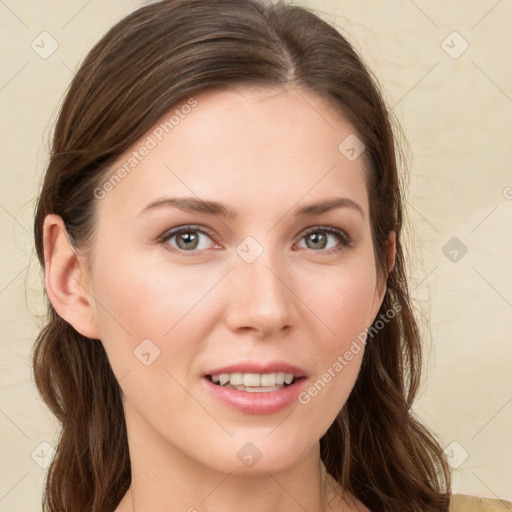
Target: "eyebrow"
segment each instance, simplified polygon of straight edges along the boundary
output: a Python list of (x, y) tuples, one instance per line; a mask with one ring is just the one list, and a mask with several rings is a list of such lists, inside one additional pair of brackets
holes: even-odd
[[(203, 213), (228, 218), (235, 218), (238, 214), (235, 210), (222, 203), (214, 201), (204, 200), (194, 197), (162, 197), (149, 203), (141, 210), (140, 214), (144, 213), (148, 211), (164, 207), (171, 207), (190, 212)], [(325, 200), (306, 205), (297, 210), (296, 215), (303, 217), (309, 217), (318, 215), (340, 207), (355, 209), (365, 220), (365, 213), (361, 206), (350, 198), (340, 197)]]

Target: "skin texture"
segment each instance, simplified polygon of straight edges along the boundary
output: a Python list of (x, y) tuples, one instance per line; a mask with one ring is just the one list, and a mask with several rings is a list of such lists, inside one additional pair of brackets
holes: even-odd
[[(207, 510), (229, 512), (244, 503), (245, 512), (284, 510), (365, 510), (352, 503), (324, 505), (320, 499), (321, 479), (318, 443), (344, 404), (356, 380), (363, 355), (363, 349), (306, 405), (295, 402), (282, 411), (266, 415), (241, 414), (220, 402), (207, 391), (201, 377), (211, 369), (233, 363), (285, 361), (306, 371), (309, 386), (316, 381), (375, 319), (384, 295), (386, 283), (377, 280), (362, 156), (350, 162), (337, 147), (354, 129), (320, 98), (309, 92), (290, 89), (261, 90), (245, 88), (203, 92), (195, 97), (197, 104), (175, 127), (158, 142), (130, 173), (98, 201), (96, 233), (89, 262), (70, 247), (60, 218), (50, 214), (45, 221), (47, 293), (58, 313), (83, 335), (101, 340), (123, 392), (133, 476), (132, 487), (120, 504), (118, 512)], [(147, 204), (164, 196), (186, 196), (221, 202), (239, 213), (235, 218), (192, 212), (165, 206), (141, 213)], [(309, 218), (296, 216), (298, 207), (336, 197), (351, 198), (363, 211), (344, 206)], [(178, 236), (160, 239), (167, 230), (186, 225), (200, 226), (207, 234), (190, 230), (200, 241), (196, 249)], [(249, 442), (256, 446), (262, 457), (252, 468), (242, 464), (236, 453)], [(318, 227), (315, 231), (321, 242), (307, 237), (305, 231), (318, 225), (342, 230), (353, 240), (349, 245)], [(147, 366), (133, 354), (144, 339), (153, 359), (157, 346), (161, 353)], [(251, 264), (236, 252), (250, 235), (249, 251), (263, 250)], [(118, 169), (147, 140), (145, 136), (111, 168)], [(393, 261), (394, 239), (390, 233), (388, 261)]]

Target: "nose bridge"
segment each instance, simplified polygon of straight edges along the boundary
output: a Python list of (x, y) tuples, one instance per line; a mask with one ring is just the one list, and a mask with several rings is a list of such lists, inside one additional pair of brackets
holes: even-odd
[[(294, 296), (290, 289), (292, 284), (287, 282), (287, 274), (284, 269), (284, 262), (268, 249), (263, 251), (253, 261), (244, 258), (243, 254), (236, 257), (235, 266), (232, 278), (232, 288), (233, 294), (230, 303), (230, 313), (228, 317), (230, 324), (232, 329), (249, 328), (268, 334), (293, 325), (297, 317), (295, 311)], [(245, 245), (241, 244), (242, 250)]]

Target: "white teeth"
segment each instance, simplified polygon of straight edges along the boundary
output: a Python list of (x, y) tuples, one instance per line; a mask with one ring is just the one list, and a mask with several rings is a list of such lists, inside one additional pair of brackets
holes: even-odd
[[(290, 373), (279, 372), (266, 374), (250, 373), (241, 373), (211, 375), (211, 380), (215, 383), (223, 386), (228, 385), (231, 387), (237, 387), (241, 386), (255, 388), (273, 388), (277, 386), (282, 386), (275, 389), (280, 389), (285, 383), (288, 385), (292, 383), (294, 379), (294, 375)], [(250, 391), (257, 391), (254, 389)]]
[(243, 383), (243, 374), (241, 373), (234, 373), (230, 374), (230, 383), (233, 385), (242, 385)]
[(293, 374), (285, 374), (285, 379), (284, 379), (286, 384), (291, 384), (291, 383), (293, 380)]
[(261, 382), (260, 375), (255, 373), (246, 373), (242, 375), (243, 381), (243, 385), (246, 386), (259, 387)]
[(272, 386), (276, 385), (276, 379), (277, 381), (275, 374), (262, 374), (260, 378), (260, 386)]

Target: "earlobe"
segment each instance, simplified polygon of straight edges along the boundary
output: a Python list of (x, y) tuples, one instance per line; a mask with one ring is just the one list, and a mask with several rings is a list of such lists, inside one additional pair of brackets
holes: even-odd
[(48, 297), (59, 316), (68, 322), (81, 334), (90, 338), (99, 339), (99, 334), (95, 319), (95, 303), (88, 291), (87, 273), (83, 262), (78, 255), (71, 244), (62, 218), (54, 214), (50, 214), (45, 217), (43, 232), (45, 267), (45, 286)]

